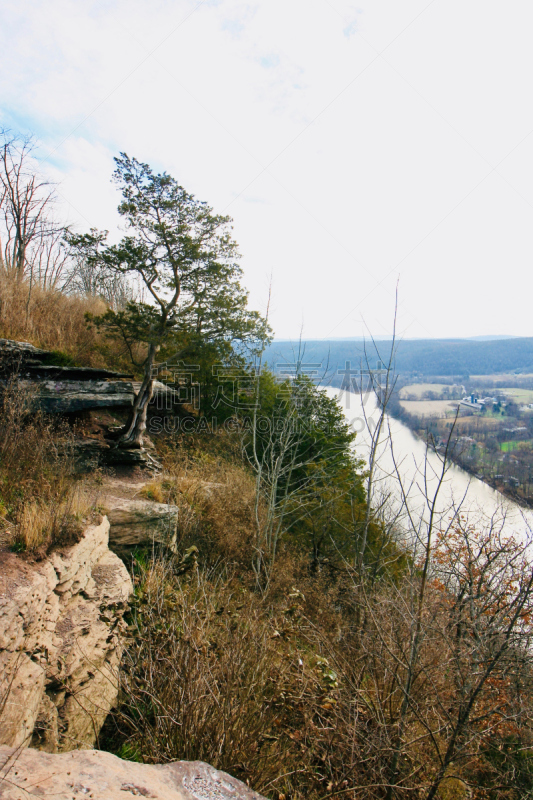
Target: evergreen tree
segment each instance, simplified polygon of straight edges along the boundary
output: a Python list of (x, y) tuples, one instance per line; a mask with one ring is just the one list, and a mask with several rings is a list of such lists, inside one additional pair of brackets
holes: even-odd
[(107, 245), (105, 235), (93, 230), (88, 234), (70, 237), (71, 246), (94, 270), (134, 277), (139, 280), (146, 296), (145, 302), (128, 302), (123, 309), (110, 309), (103, 315), (91, 320), (110, 335), (124, 338), (134, 361), (134, 342), (144, 344), (143, 380), (135, 401), (130, 422), (118, 438), (121, 447), (142, 447), (148, 405), (152, 396), (155, 369), (162, 347), (176, 359), (196, 351), (203, 345), (264, 340), (268, 335), (268, 326), (258, 313), (247, 309), (247, 293), (240, 284), (241, 271), (237, 263), (239, 256), (236, 244), (232, 237), (229, 217), (215, 214), (210, 206), (198, 200), (166, 173), (157, 174), (147, 165), (123, 153), (116, 160), (114, 180), (122, 192), (122, 201), (117, 209), (126, 222), (126, 235), (117, 245)]

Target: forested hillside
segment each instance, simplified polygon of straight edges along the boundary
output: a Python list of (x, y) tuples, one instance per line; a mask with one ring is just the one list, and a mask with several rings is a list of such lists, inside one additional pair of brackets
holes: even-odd
[[(399, 375), (446, 376), (458, 378), (471, 374), (485, 375), (503, 372), (533, 372), (533, 337), (479, 341), (452, 339), (398, 340), (394, 368)], [(300, 342), (274, 341), (266, 351), (267, 362), (276, 370), (287, 370), (299, 360), (310, 369), (317, 367), (321, 370), (328, 369), (333, 385), (340, 385), (343, 377), (338, 374), (338, 369), (344, 369), (348, 360), (356, 369), (367, 356), (372, 369), (380, 357), (387, 362), (390, 352), (390, 341), (380, 340), (373, 344), (370, 339), (365, 344), (359, 340), (348, 341), (304, 340)]]

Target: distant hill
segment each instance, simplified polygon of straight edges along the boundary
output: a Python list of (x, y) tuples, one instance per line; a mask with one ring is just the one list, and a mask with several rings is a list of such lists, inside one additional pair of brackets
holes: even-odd
[[(482, 335), (478, 336), (461, 338), (460, 341), (489, 341), (520, 338), (512, 335)], [(349, 342), (362, 342), (368, 340), (369, 336), (354, 336), (352, 337), (329, 337), (324, 340), (309, 339), (308, 341)], [(378, 335), (373, 338), (377, 341), (387, 341), (391, 339), (390, 335)], [(404, 341), (426, 341), (421, 337), (405, 337)], [(288, 338), (278, 337), (275, 342), (294, 342), (294, 339)], [(442, 339), (439, 341), (446, 341), (449, 339)], [(457, 341), (457, 339), (451, 339), (451, 341)]]
[(506, 340), (519, 338), (521, 337), (517, 337), (508, 335), (483, 335), (479, 336), (471, 337), (466, 337), (465, 341), (487, 341)]
[[(395, 364), (396, 372), (408, 376), (454, 376), (458, 378), (471, 374), (484, 375), (507, 372), (533, 372), (533, 337), (523, 338), (490, 338), (480, 337), (476, 339), (421, 339), (403, 340), (398, 343)], [(301, 342), (301, 353), (299, 357), (299, 343), (285, 340), (274, 341), (266, 350), (266, 361), (273, 370), (286, 372), (294, 369), (298, 358), (304, 365), (319, 364), (318, 370), (328, 368), (328, 373), (334, 378), (349, 360), (353, 368), (359, 368), (361, 361), (365, 359), (364, 346), (361, 339), (346, 340), (306, 340)], [(386, 360), (390, 352), (390, 340), (376, 340), (375, 345), (367, 341), (366, 350), (371, 367), (375, 367), (379, 358)], [(339, 382), (333, 378), (334, 384)]]

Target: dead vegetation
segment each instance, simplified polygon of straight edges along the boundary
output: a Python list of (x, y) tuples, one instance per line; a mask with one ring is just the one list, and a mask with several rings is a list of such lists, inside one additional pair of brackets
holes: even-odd
[(0, 429), (0, 529), (1, 543), (22, 552), (43, 553), (51, 547), (76, 541), (82, 529), (82, 522), (94, 506), (94, 491), (90, 481), (76, 478), (73, 434), (68, 426), (35, 410), (31, 392), (12, 381), (5, 386), (0, 394), (0, 414), (2, 421)]
[(178, 505), (180, 509), (178, 536), (178, 545), (182, 551), (193, 545), (199, 548), (205, 563), (215, 563), (220, 557), (232, 563), (248, 564), (252, 545), (253, 519), (255, 492), (253, 477), (243, 464), (235, 460), (222, 457), (215, 452), (203, 451), (181, 451), (170, 447), (163, 449), (164, 476), (147, 484), (142, 493), (147, 499)]
[(0, 338), (29, 342), (38, 347), (56, 352), (59, 358), (68, 359), (80, 366), (107, 367), (131, 372), (131, 363), (126, 351), (117, 346), (116, 342), (112, 345), (96, 330), (87, 325), (85, 314), (102, 314), (106, 308), (105, 302), (99, 297), (63, 293), (54, 288), (43, 288), (37, 284), (31, 286), (28, 281), (17, 282), (0, 270)]
[[(531, 778), (528, 667), (510, 652), (474, 701), (474, 713), (460, 734), (454, 759), (445, 760), (468, 690), (468, 676), (479, 680), (478, 651), (467, 641), (458, 661), (450, 600), (438, 585), (432, 585), (423, 619), (424, 639), (405, 714), (402, 703), (410, 625), (412, 584), (403, 587), (381, 586), (367, 602), (363, 627), (357, 613), (356, 593), (304, 575), (295, 564), (285, 566), (300, 583), (268, 597), (258, 597), (238, 570), (220, 565), (210, 569), (193, 560), (184, 573), (178, 562), (163, 559), (150, 562), (138, 557), (134, 569), (135, 593), (129, 625), (130, 641), (122, 671), (121, 704), (109, 720), (102, 745), (127, 758), (152, 764), (180, 759), (203, 760), (238, 777), (272, 800), (323, 800), (335, 797), (370, 800), (387, 797), (387, 786), (395, 799), (438, 797), (442, 800), (522, 798)], [(402, 734), (398, 774), (391, 780), (391, 756), (397, 744), (400, 721)], [(489, 789), (498, 784), (497, 795)]]
[(54, 290), (44, 289), (38, 286), (31, 287), (27, 282), (17, 282), (0, 273), (0, 337), (20, 341), (28, 341), (36, 346), (69, 354), (81, 362), (95, 349), (96, 335), (87, 330), (84, 315), (87, 311), (98, 311), (105, 305), (96, 298), (84, 298), (66, 295)]
[(202, 760), (227, 771), (271, 797), (303, 798), (341, 778), (336, 774), (341, 763), (334, 764), (330, 756), (348, 739), (336, 723), (339, 695), (336, 674), (321, 649), (319, 638), (302, 615), (304, 595), (294, 588), (272, 608), (247, 590), (237, 573), (225, 569), (207, 570), (193, 567), (187, 575), (176, 576), (172, 563), (161, 560), (150, 564), (136, 563), (135, 579), (137, 588), (130, 626), (132, 640), (124, 666), (122, 688), (123, 702), (108, 729), (108, 735), (121, 738), (120, 755), (153, 763), (178, 759)]

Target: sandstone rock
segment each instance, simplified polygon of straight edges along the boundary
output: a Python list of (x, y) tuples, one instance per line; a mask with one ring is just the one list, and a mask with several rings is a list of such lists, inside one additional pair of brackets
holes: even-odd
[(95, 800), (125, 800), (133, 795), (160, 800), (265, 800), (236, 779), (201, 762), (189, 762), (179, 761), (161, 765), (147, 765), (124, 761), (108, 753), (95, 750), (89, 751), (79, 750), (74, 752), (56, 755), (30, 750), (18, 751), (0, 746), (0, 800), (24, 800), (31, 795), (59, 800), (74, 800), (83, 796)]
[(52, 751), (92, 746), (103, 723), (117, 696), (117, 674), (122, 652), (123, 615), (132, 589), (130, 577), (123, 563), (108, 548), (109, 522), (105, 517), (99, 525), (89, 526), (78, 544), (54, 552), (42, 562), (31, 564), (11, 553), (0, 553), (0, 744), (24, 748), (30, 744)]
[(161, 544), (169, 548), (172, 552), (176, 552), (176, 547), (178, 516), (178, 507), (146, 500), (141, 500), (108, 496), (104, 502), (104, 508), (110, 522), (109, 547), (120, 555), (138, 546)]

